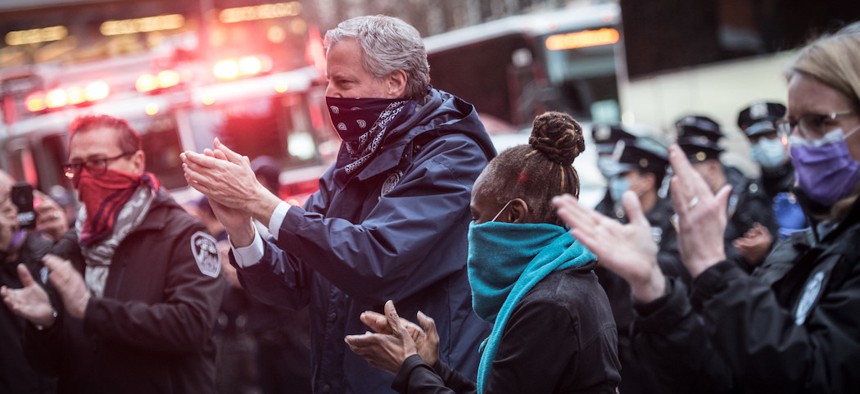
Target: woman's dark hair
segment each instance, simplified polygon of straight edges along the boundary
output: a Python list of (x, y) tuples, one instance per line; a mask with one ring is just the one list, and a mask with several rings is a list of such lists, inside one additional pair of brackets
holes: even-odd
[(493, 175), (484, 181), (485, 192), (493, 193), (501, 204), (514, 198), (521, 198), (526, 202), (535, 219), (542, 222), (562, 225), (550, 201), (555, 196), (566, 193), (579, 197), (579, 177), (573, 165), (574, 160), (586, 149), (582, 128), (578, 122), (568, 114), (557, 112), (547, 112), (535, 118), (528, 145), (519, 145), (506, 150), (489, 163), (487, 172)]

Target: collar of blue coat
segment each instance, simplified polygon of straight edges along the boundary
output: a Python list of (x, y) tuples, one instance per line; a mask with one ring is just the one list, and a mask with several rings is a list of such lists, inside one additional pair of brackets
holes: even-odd
[(458, 133), (466, 135), (476, 141), (485, 154), (487, 160), (495, 157), (496, 153), (491, 141), (473, 106), (458, 98), (446, 92), (435, 89), (431, 89), (424, 102), (420, 104), (411, 118), (406, 120), (388, 134), (378, 155), (368, 163), (366, 167), (357, 174), (357, 178), (362, 181), (392, 170), (399, 164), (406, 153), (405, 150), (409, 143), (423, 135), (439, 136), (450, 133)]

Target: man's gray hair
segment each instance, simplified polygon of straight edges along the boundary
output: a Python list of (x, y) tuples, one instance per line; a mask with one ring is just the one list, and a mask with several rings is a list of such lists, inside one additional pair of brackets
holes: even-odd
[(334, 45), (344, 39), (355, 39), (362, 49), (363, 68), (376, 78), (381, 79), (398, 70), (403, 70), (407, 75), (407, 83), (405, 93), (406, 98), (417, 98), (426, 95), (430, 80), (428, 63), (424, 44), (418, 31), (412, 26), (398, 18), (382, 15), (356, 17), (342, 22), (335, 28), (327, 32), (325, 36), (325, 43), (326, 53)]

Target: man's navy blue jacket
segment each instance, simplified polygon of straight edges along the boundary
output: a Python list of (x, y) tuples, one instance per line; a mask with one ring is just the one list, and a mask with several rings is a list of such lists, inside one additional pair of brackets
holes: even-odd
[(473, 106), (445, 92), (432, 89), (412, 117), (388, 133), (377, 155), (343, 184), (338, 184), (331, 167), (320, 180), (320, 189), (301, 207), (290, 207), (276, 240), (267, 242), (262, 263), (238, 270), (244, 285), (251, 294), (265, 302), (294, 309), (310, 305), (314, 391), (320, 393), (389, 393), (393, 375), (374, 368), (349, 350), (344, 342), (344, 335), (364, 333), (367, 329), (358, 318), (366, 309), (381, 312), (384, 301), (394, 301), (401, 316), (414, 321), (419, 310), (435, 319), (441, 340), (440, 360), (474, 378), (479, 359), (478, 346), (489, 333), (490, 326), (474, 314), (471, 307), (471, 292), (466, 271), (467, 231), (471, 216), (469, 207), (473, 182), (496, 152)]

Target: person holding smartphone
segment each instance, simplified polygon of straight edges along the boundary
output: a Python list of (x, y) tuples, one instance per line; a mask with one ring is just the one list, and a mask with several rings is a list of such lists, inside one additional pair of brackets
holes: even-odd
[[(10, 175), (0, 170), (0, 285), (8, 287), (22, 287), (17, 270), (22, 269), (27, 270), (31, 276), (38, 278), (41, 266), (40, 260), (51, 247), (52, 242), (22, 227), (18, 219), (19, 210), (15, 203), (19, 199), (12, 197), (14, 181)], [(0, 367), (0, 393), (51, 393), (55, 391), (56, 384), (54, 379), (33, 369), (28, 362), (22, 343), (23, 330), (25, 326), (25, 320), (17, 316), (4, 304), (0, 303)], [(20, 187), (15, 190), (26, 190)], [(32, 205), (32, 194), (29, 201)]]

